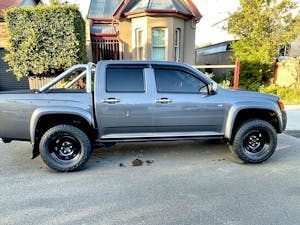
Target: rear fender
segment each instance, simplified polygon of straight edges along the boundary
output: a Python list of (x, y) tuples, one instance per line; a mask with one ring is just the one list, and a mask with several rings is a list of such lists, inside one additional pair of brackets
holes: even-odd
[(86, 120), (86, 121), (91, 127), (95, 127), (95, 124), (93, 116), (91, 113), (81, 108), (73, 107), (61, 107), (57, 106), (59, 107), (43, 107), (36, 109), (33, 113), (31, 117), (30, 126), (30, 139), (33, 146), (35, 142), (35, 138), (36, 128), (38, 124), (39, 119), (43, 116), (48, 115), (62, 114), (69, 115), (75, 115), (80, 117)]

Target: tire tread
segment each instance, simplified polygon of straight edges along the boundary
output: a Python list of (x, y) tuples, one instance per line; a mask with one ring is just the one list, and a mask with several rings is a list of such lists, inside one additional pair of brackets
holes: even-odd
[[(275, 128), (268, 122), (264, 120), (258, 119), (249, 119), (251, 120), (247, 120), (239, 126), (233, 140), (232, 144), (229, 146), (233, 156), (234, 160), (237, 160), (242, 162), (243, 163), (253, 163), (251, 164), (261, 163), (265, 161), (270, 158), (273, 154), (276, 148), (277, 144), (277, 134)], [(243, 133), (244, 133), (256, 127), (258, 127), (262, 128), (267, 131), (270, 137), (270, 144), (269, 149), (270, 147), (269, 153), (264, 156), (264, 157), (257, 159), (251, 158), (244, 154), (242, 149), (239, 147), (242, 140)]]
[[(53, 127), (46, 131), (42, 137), (40, 143), (39, 148), (40, 146), (40, 153), (43, 160), (50, 168), (61, 172), (76, 171), (82, 170), (86, 165), (86, 164), (90, 157), (92, 152), (91, 143), (88, 137), (83, 131), (78, 128), (71, 125), (63, 124), (61, 124)], [(84, 145), (86, 149), (84, 150), (83, 157), (74, 165), (70, 167), (66, 168), (60, 167), (57, 163), (53, 163), (51, 157), (52, 156), (49, 156), (48, 152), (45, 148), (51, 137), (53, 135), (60, 132), (69, 132), (73, 135), (80, 138), (79, 142), (80, 142), (83, 147)]]

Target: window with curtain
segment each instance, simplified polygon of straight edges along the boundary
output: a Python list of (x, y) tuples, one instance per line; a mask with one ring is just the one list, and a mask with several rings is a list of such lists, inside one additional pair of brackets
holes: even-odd
[(141, 29), (136, 29), (136, 46), (137, 60), (142, 60), (146, 59), (144, 57), (144, 49), (143, 34), (143, 30)]
[(175, 51), (175, 61), (181, 61), (180, 49), (181, 39), (181, 31), (178, 27), (175, 31), (175, 38), (174, 42), (175, 44), (174, 43)]
[(166, 47), (167, 36), (167, 32), (166, 28), (153, 28), (152, 31), (152, 60), (167, 60)]

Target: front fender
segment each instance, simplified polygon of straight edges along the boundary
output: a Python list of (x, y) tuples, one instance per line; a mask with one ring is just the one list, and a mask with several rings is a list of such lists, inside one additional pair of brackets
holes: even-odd
[(269, 101), (257, 102), (259, 101), (248, 101), (246, 102), (242, 102), (236, 103), (230, 107), (226, 120), (225, 124), (224, 133), (225, 138), (231, 139), (233, 131), (233, 127), (237, 116), (240, 111), (243, 110), (248, 109), (246, 110), (257, 109), (268, 110), (274, 112), (278, 119), (279, 123), (279, 129), (283, 129), (283, 125), (282, 120), (281, 111), (277, 104), (275, 102)]
[(37, 125), (38, 122), (41, 117), (45, 115), (65, 114), (66, 114), (79, 116), (86, 120), (90, 126), (95, 127), (95, 124), (93, 116), (91, 113), (81, 108), (68, 106), (54, 106), (56, 107), (50, 106), (52, 107), (43, 107), (36, 109), (33, 113), (31, 117), (30, 124), (30, 137), (32, 145), (34, 145), (35, 139), (35, 132)]

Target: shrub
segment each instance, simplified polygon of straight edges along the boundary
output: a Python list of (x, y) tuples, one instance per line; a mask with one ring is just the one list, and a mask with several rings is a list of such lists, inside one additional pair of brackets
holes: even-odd
[(217, 83), (224, 88), (229, 88), (233, 86), (234, 74), (235, 73), (231, 70), (227, 72), (222, 74), (223, 75), (217, 76), (213, 76), (209, 77), (211, 78)]
[(280, 87), (274, 84), (273, 84), (266, 86), (262, 85), (259, 89), (259, 92), (264, 93), (273, 94), (277, 95), (283, 100), (285, 104), (300, 104), (300, 96), (298, 93), (300, 92), (299, 87), (300, 87), (299, 85), (298, 88), (288, 87)]
[(258, 90), (259, 86), (266, 82), (268, 82), (273, 75), (272, 68), (273, 68), (273, 64), (264, 64), (260, 62), (255, 61), (257, 62), (243, 61), (245, 62), (241, 62), (240, 72), (239, 85), (245, 89), (249, 90), (256, 91)]
[(37, 76), (41, 75), (46, 76), (54, 75), (77, 63), (81, 63), (86, 61), (85, 35), (85, 23), (77, 7), (73, 5), (72, 6), (64, 5), (44, 6), (40, 5), (34, 8), (13, 8), (9, 9), (4, 12), (5, 20), (9, 37), (9, 43), (7, 48), (8, 52), (5, 59), (18, 79), (24, 76)]

